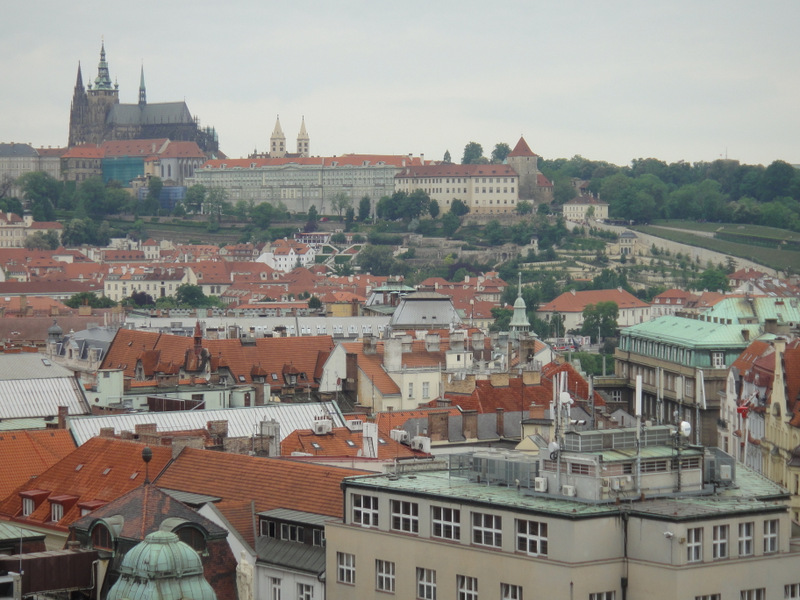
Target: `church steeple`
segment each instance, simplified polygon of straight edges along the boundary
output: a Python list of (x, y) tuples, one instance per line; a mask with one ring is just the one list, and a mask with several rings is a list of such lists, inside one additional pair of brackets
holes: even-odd
[(86, 142), (82, 129), (88, 117), (89, 105), (87, 94), (83, 83), (81, 66), (79, 61), (75, 86), (70, 111), (70, 122), (69, 129), (68, 146), (72, 147)]
[(308, 157), (310, 149), (310, 141), (308, 133), (307, 133), (303, 115), (301, 122), (301, 127), (297, 137), (297, 152), (300, 157)]
[(519, 277), (518, 290), (518, 297), (514, 304), (512, 317), (509, 326), (512, 336), (519, 337), (519, 334), (530, 330), (530, 322), (528, 321), (526, 304), (521, 293), (521, 273), (517, 276)]
[(146, 93), (145, 82), (144, 77), (143, 66), (142, 64), (140, 77), (139, 96), (139, 105), (143, 107), (146, 103)]
[(101, 41), (101, 47), (100, 60), (98, 66), (98, 75), (95, 79), (94, 86), (94, 90), (112, 90), (112, 83), (109, 75), (108, 64), (106, 60), (106, 56), (104, 46), (104, 41)]
[(284, 157), (286, 153), (286, 139), (280, 124), (279, 115), (276, 119), (276, 123), (270, 139), (270, 150), (269, 154), (271, 158)]

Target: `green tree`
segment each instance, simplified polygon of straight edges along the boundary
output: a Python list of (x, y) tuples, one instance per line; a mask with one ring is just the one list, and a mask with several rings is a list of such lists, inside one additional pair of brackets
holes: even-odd
[(615, 336), (618, 327), (617, 322), (619, 312), (618, 305), (612, 301), (607, 301), (594, 304), (587, 305), (583, 312), (583, 324), (580, 331), (582, 335), (589, 335), (594, 342), (599, 341), (598, 334), (603, 337), (610, 337)]
[(17, 178), (16, 184), (22, 191), (24, 199), (29, 203), (34, 219), (38, 221), (51, 221), (54, 217), (54, 207), (58, 206), (61, 192), (61, 186), (60, 182), (45, 172), (38, 171), (25, 173)]
[(460, 226), (460, 218), (456, 214), (450, 211), (443, 215), (441, 220), (442, 226), (442, 232), (445, 237), (449, 238), (453, 236)]
[(503, 163), (512, 150), (509, 145), (505, 143), (497, 143), (492, 152), (491, 158), (491, 162), (494, 163), (499, 164)]
[(695, 284), (695, 289), (702, 289), (712, 291), (720, 291), (725, 292), (729, 291), (729, 281), (727, 276), (723, 269), (715, 268), (710, 268), (703, 271)]
[(266, 202), (262, 202), (252, 207), (249, 213), (251, 222), (257, 227), (261, 229), (268, 229), (272, 223), (276, 211), (270, 203)]
[(186, 306), (195, 308), (208, 306), (208, 299), (200, 286), (191, 284), (182, 284), (176, 289), (175, 298), (176, 303), (180, 306)]
[(450, 208), (450, 212), (456, 216), (459, 217), (463, 216), (469, 213), (469, 208), (466, 203), (459, 199), (453, 199)]
[(469, 142), (464, 149), (461, 164), (477, 164), (486, 163), (487, 161), (483, 154), (483, 149), (481, 145), (476, 142)]
[(107, 214), (106, 203), (106, 187), (100, 177), (93, 177), (84, 181), (78, 186), (75, 196), (77, 208), (75, 216), (96, 219)]
[(311, 205), (308, 211), (306, 224), (304, 228), (306, 232), (311, 232), (316, 231), (317, 227), (318, 215), (317, 209), (315, 205)]
[(128, 300), (130, 301), (125, 304), (141, 307), (148, 306), (155, 306), (155, 301), (152, 296), (148, 294), (144, 291), (140, 291), (132, 293)]
[(208, 222), (218, 227), (222, 220), (222, 215), (230, 209), (230, 204), (228, 200), (228, 193), (224, 188), (218, 187), (213, 187), (207, 190), (205, 197), (205, 202), (203, 206), (203, 212), (208, 215)]
[(184, 200), (187, 210), (194, 213), (200, 213), (205, 202), (207, 193), (207, 188), (199, 183), (188, 188)]
[(92, 308), (107, 308), (116, 306), (116, 302), (106, 297), (98, 296), (91, 292), (81, 292), (75, 294), (63, 302), (63, 303), (71, 308), (78, 308), (81, 306), (89, 306)]
[(428, 207), (428, 212), (433, 219), (436, 219), (440, 212), (440, 208), (438, 202), (435, 200), (430, 200)]
[(346, 238), (345, 234), (341, 232), (337, 232), (332, 235), (330, 239), (331, 243), (340, 245), (346, 243)]
[(60, 244), (58, 235), (54, 230), (50, 230), (45, 233), (40, 231), (36, 232), (31, 235), (27, 236), (24, 242), (24, 247), (27, 249), (54, 250), (58, 248)]
[(332, 208), (336, 211), (340, 219), (341, 219), (342, 214), (346, 209), (352, 205), (352, 201), (350, 197), (344, 192), (339, 192), (335, 194), (331, 200), (331, 204)]
[(359, 203), (358, 212), (358, 219), (360, 222), (364, 222), (368, 220), (370, 216), (371, 212), (371, 201), (370, 196), (366, 195), (361, 198)]
[(156, 215), (161, 207), (160, 201), (160, 197), (163, 187), (163, 182), (160, 177), (153, 176), (148, 179), (147, 194), (140, 209), (141, 210), (140, 214), (152, 215)]
[(322, 308), (322, 303), (320, 299), (316, 296), (311, 296), (308, 301), (308, 308), (310, 309), (317, 310)]
[(391, 246), (383, 246), (367, 245), (361, 250), (357, 256), (357, 262), (361, 267), (363, 271), (378, 276), (396, 275), (401, 271), (400, 264), (394, 258)]
[(449, 151), (450, 150), (446, 150), (444, 154), (442, 162), (445, 164), (451, 164), (452, 162), (451, 155)]
[(526, 200), (522, 200), (517, 203), (516, 208), (516, 212), (520, 215), (525, 215), (533, 213), (533, 204)]

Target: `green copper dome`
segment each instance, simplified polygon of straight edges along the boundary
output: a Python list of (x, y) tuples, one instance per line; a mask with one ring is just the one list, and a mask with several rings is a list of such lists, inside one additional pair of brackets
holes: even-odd
[(216, 594), (203, 576), (203, 567), (200, 557), (191, 547), (181, 541), (173, 532), (157, 531), (146, 536), (145, 540), (129, 551), (124, 558), (120, 570), (120, 578), (112, 587), (107, 595), (107, 600), (176, 600), (188, 598), (195, 600), (216, 600)]

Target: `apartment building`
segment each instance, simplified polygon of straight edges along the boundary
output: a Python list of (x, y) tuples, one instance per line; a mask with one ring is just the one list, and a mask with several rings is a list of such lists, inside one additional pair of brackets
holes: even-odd
[(344, 519), (327, 523), (327, 600), (373, 597), (491, 599), (570, 598), (587, 600), (659, 599), (797, 598), (800, 591), (797, 542), (792, 540), (785, 490), (747, 469), (734, 467), (733, 459), (716, 449), (692, 447), (670, 427), (653, 427), (640, 434), (641, 451), (637, 454), (635, 429), (605, 430), (566, 433), (559, 452), (543, 446), (538, 453), (487, 451), (451, 456), (448, 471), (401, 471), (343, 479)]

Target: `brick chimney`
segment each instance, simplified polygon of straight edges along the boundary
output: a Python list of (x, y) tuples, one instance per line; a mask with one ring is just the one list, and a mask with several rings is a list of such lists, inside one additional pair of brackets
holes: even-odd
[(496, 429), (497, 433), (500, 438), (504, 437), (504, 409), (499, 406), (496, 410)]

